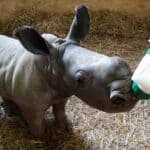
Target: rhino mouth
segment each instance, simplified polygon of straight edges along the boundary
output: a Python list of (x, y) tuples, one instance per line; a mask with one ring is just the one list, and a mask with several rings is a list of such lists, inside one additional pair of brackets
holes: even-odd
[(124, 104), (127, 100), (123, 95), (118, 92), (120, 91), (112, 91), (110, 97), (110, 103), (113, 105), (119, 105)]
[(117, 95), (118, 96), (113, 96), (110, 101), (111, 101), (111, 104), (116, 105), (121, 105), (125, 103), (126, 101), (126, 99), (122, 97)]

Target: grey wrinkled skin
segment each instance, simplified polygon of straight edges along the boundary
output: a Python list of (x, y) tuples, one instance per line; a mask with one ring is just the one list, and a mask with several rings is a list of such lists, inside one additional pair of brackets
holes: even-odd
[(118, 57), (109, 57), (89, 50), (80, 46), (80, 42), (86, 35), (89, 31), (89, 18), (88, 9), (83, 5), (76, 7), (75, 16), (67, 36), (63, 39), (50, 34), (42, 34), (42, 37), (33, 27), (25, 26), (20, 27), (14, 30), (14, 34), (19, 40), (2, 35), (0, 37), (0, 94), (3, 98), (14, 102), (20, 109), (24, 118), (27, 122), (33, 135), (37, 137), (42, 137), (46, 131), (46, 121), (44, 117), (49, 107), (53, 106), (53, 111), (58, 127), (65, 129), (67, 128), (67, 120), (65, 114), (65, 106), (68, 96), (75, 95), (88, 104), (93, 107), (103, 111), (112, 113), (117, 112), (125, 112), (130, 110), (135, 106), (136, 102), (131, 101), (130, 96), (131, 98), (130, 88), (132, 72), (128, 64), (122, 59)]

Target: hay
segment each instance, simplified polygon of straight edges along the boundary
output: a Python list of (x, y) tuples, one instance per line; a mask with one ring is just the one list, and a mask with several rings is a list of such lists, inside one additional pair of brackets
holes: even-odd
[[(90, 36), (95, 36), (93, 37), (98, 38), (106, 36), (110, 36), (119, 38), (149, 38), (150, 32), (150, 19), (148, 18), (138, 18), (132, 15), (130, 15), (126, 13), (107, 10), (101, 10), (99, 11), (92, 11), (90, 12), (91, 20), (91, 25)], [(17, 27), (23, 25), (32, 25), (38, 28), (42, 33), (45, 32), (52, 33), (58, 35), (65, 35), (68, 31), (73, 15), (73, 13), (67, 12), (62, 13), (64, 14), (52, 12), (51, 13), (47, 13), (34, 8), (25, 8), (27, 9), (22, 9), (18, 10), (11, 14), (10, 18), (7, 20), (3, 22), (3, 26), (0, 29), (0, 33), (4, 34), (11, 35), (13, 30)], [(92, 38), (88, 38), (89, 41)]]
[(102, 36), (106, 36), (107, 35), (115, 37), (128, 38), (148, 38), (148, 37), (150, 34), (149, 26), (150, 22), (150, 18), (149, 21), (146, 17), (145, 19), (136, 17), (127, 13), (113, 11), (107, 10), (102, 10), (100, 11), (92, 12), (91, 15), (92, 20), (91, 21), (93, 29), (91, 32), (92, 35)]
[[(72, 123), (73, 129), (72, 133), (65, 133), (57, 129), (51, 124), (49, 139), (45, 140), (34, 139), (28, 132), (28, 128), (18, 124), (18, 119), (14, 118), (10, 118), (9, 120), (0, 120), (0, 149), (8, 150), (25, 149), (35, 150), (39, 149), (44, 150), (81, 150), (120, 149), (141, 149), (146, 150), (150, 149), (150, 127), (149, 129), (150, 120), (149, 101), (138, 104), (130, 113), (114, 114), (108, 114), (91, 108), (75, 97), (71, 97), (68, 102), (66, 108), (68, 117)], [(143, 55), (144, 50), (150, 46), (146, 40), (150, 35), (150, 22), (149, 18), (138, 18), (126, 13), (106, 10), (90, 12), (91, 18), (91, 29), (90, 33), (85, 40), (84, 46), (109, 55), (118, 55), (126, 58), (133, 68), (134, 68)], [(46, 32), (64, 36), (68, 31), (73, 15), (71, 12), (57, 13), (48, 13), (32, 8), (17, 10), (17, 11), (11, 14), (10, 18), (1, 23), (0, 24), (0, 33), (10, 35), (15, 27), (26, 24), (35, 26), (41, 33)]]
[(0, 123), (0, 143), (1, 147), (0, 148), (3, 149), (7, 150), (7, 149), (11, 150), (22, 149), (28, 149), (32, 150), (41, 149), (41, 150), (52, 149), (59, 150), (74, 149), (75, 146), (75, 148), (84, 149), (84, 141), (74, 134), (72, 133), (65, 133), (61, 131), (56, 128), (51, 124), (51, 127), (49, 133), (49, 138), (44, 140), (40, 140), (36, 138), (33, 138), (29, 133), (26, 126), (26, 128), (24, 128), (17, 123), (19, 122), (18, 119), (20, 119), (15, 117), (5, 120), (1, 120)]

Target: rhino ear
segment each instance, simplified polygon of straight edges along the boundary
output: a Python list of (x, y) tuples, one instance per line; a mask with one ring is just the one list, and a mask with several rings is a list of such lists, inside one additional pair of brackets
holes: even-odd
[(29, 51), (35, 54), (44, 55), (48, 55), (49, 53), (49, 49), (46, 43), (39, 33), (37, 33), (39, 32), (32, 27), (30, 26), (22, 26), (14, 30), (13, 35), (18, 38), (24, 47)]
[(79, 5), (81, 6), (77, 6), (75, 9), (75, 15), (69, 31), (67, 37), (67, 39), (70, 39), (75, 41), (80, 42), (80, 40), (83, 40), (88, 33), (89, 32), (90, 24), (90, 19), (88, 11), (88, 8), (84, 5)]

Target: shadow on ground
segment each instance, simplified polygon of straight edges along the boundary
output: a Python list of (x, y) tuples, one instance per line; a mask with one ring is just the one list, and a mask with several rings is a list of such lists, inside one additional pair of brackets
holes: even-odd
[(31, 136), (29, 132), (29, 130), (26, 125), (22, 126), (20, 124), (20, 119), (16, 117), (10, 117), (12, 118), (2, 119), (0, 121), (0, 148), (5, 150), (9, 150), (9, 149), (13, 150), (20, 149), (27, 149), (34, 150), (38, 149), (47, 150), (45, 149), (54, 150), (69, 150), (76, 149), (85, 150), (88, 148), (87, 147), (84, 140), (77, 131), (75, 134), (73, 131), (68, 132), (70, 133), (64, 132), (56, 128), (53, 124), (53, 122), (51, 122), (50, 126), (49, 137), (43, 140), (38, 139)]

